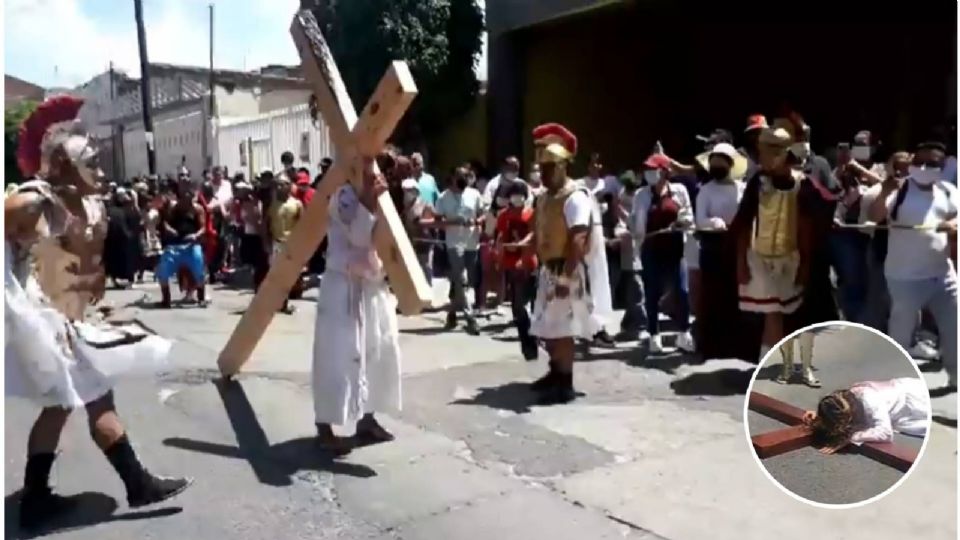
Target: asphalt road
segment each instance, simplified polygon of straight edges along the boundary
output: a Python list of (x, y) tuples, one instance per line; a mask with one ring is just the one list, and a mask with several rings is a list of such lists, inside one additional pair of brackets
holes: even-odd
[[(158, 294), (150, 285), (108, 294), (108, 301), (132, 311), (160, 333), (176, 340), (172, 370), (153, 379), (124, 381), (116, 389), (117, 402), (134, 444), (149, 468), (163, 474), (187, 474), (196, 478), (195, 486), (170, 503), (137, 511), (126, 508), (122, 486), (88, 436), (84, 421), (74, 417), (65, 432), (53, 477), (59, 492), (78, 497), (83, 507), (47, 532), (47, 538), (113, 540), (140, 538), (175, 540), (218, 538), (255, 539), (559, 539), (765, 539), (775, 532), (781, 540), (807, 540), (811, 537), (897, 539), (919, 534), (930, 539), (956, 538), (956, 428), (936, 424), (925, 459), (902, 488), (878, 503), (849, 512), (830, 512), (803, 505), (779, 491), (757, 468), (743, 432), (742, 415), (745, 387), (753, 366), (735, 360), (700, 363), (678, 353), (651, 357), (635, 344), (620, 344), (615, 350), (593, 349), (577, 366), (577, 386), (586, 396), (567, 406), (538, 407), (524, 384), (543, 373), (545, 361), (524, 363), (507, 317), (495, 315), (486, 320), (482, 337), (443, 331), (442, 312), (401, 319), (404, 381), (404, 412), (384, 421), (399, 437), (392, 443), (359, 449), (345, 459), (332, 461), (315, 450), (309, 381), (314, 291), (309, 291), (293, 316), (278, 316), (243, 373), (232, 385), (218, 382), (214, 359), (252, 296), (244, 291), (215, 290), (209, 309), (152, 310), (148, 298)], [(26, 434), (37, 411), (29, 402), (7, 399), (5, 436), (6, 538), (26, 537), (16, 526), (17, 492), (22, 483)], [(447, 297), (441, 281), (435, 298)]]

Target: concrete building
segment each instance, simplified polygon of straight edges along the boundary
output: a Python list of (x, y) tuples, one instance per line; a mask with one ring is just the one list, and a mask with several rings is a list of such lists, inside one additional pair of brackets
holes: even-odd
[[(222, 122), (251, 117), (306, 103), (310, 94), (307, 83), (298, 75), (298, 69), (281, 66), (269, 66), (257, 72), (214, 70), (214, 106), (210, 111), (209, 94), (210, 71), (205, 68), (152, 63), (150, 67), (151, 95), (154, 129), (153, 136), (158, 174), (173, 173), (182, 165), (196, 175), (218, 161), (217, 126)], [(117, 71), (108, 71), (95, 77), (73, 91), (87, 100), (79, 115), (100, 143), (104, 171), (113, 178), (125, 178), (148, 173), (147, 138), (142, 123), (140, 81)]]
[(748, 115), (759, 112), (773, 117), (784, 105), (800, 111), (812, 127), (814, 150), (824, 151), (862, 129), (870, 129), (890, 148), (905, 148), (938, 127), (956, 122), (957, 78), (956, 3), (938, 3), (912, 10), (899, 5), (875, 3), (866, 11), (858, 4), (798, 4), (791, 14), (775, 3), (706, 3), (689, 0), (542, 0), (535, 2), (486, 0), (489, 53), (488, 161), (494, 164), (510, 153), (530, 157), (532, 145), (529, 134), (534, 125), (548, 121), (564, 122), (579, 136), (582, 150), (573, 173), (581, 174), (591, 151), (601, 152), (610, 170), (637, 166), (660, 139), (669, 153), (688, 159), (703, 147), (694, 137), (720, 126), (739, 134)]
[(5, 107), (9, 107), (23, 101), (29, 100), (34, 101), (42, 101), (45, 95), (45, 91), (43, 87), (34, 84), (13, 76), (5, 74), (4, 95)]

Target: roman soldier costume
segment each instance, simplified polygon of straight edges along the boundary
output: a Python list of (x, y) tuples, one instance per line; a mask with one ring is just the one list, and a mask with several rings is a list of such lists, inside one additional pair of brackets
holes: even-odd
[(809, 281), (811, 262), (819, 213), (817, 203), (821, 196), (817, 187), (798, 166), (802, 163), (804, 151), (803, 135), (805, 126), (800, 118), (795, 116), (779, 119), (760, 134), (760, 170), (749, 180), (731, 229), (737, 241), (737, 255), (739, 286), (739, 305), (741, 310), (764, 315), (766, 328), (761, 346), (761, 356), (786, 334), (784, 319), (799, 309), (804, 300), (805, 287)]
[[(578, 140), (571, 132), (559, 124), (545, 124), (533, 130), (537, 162), (541, 165), (547, 190), (539, 196), (535, 204), (535, 246), (539, 264), (537, 293), (530, 333), (546, 341), (562, 342), (563, 352), (557, 353), (556, 347), (549, 347), (551, 355), (549, 374), (534, 383), (533, 388), (541, 392), (543, 403), (566, 403), (576, 396), (572, 383), (573, 338), (589, 339), (603, 329), (604, 318), (612, 312), (599, 208), (595, 199), (583, 188), (567, 177), (566, 166), (576, 153)], [(574, 236), (584, 232), (587, 236), (582, 257), (575, 252), (573, 244)]]
[[(86, 309), (102, 295), (105, 277), (102, 256), (106, 227), (105, 216), (98, 195), (102, 174), (96, 164), (96, 150), (75, 119), (83, 100), (61, 95), (43, 102), (21, 127), (17, 152), (18, 165), (25, 176), (33, 178), (19, 186), (6, 202), (5, 273), (5, 371), (7, 396), (28, 398), (52, 413), (96, 405), (101, 410), (112, 410), (112, 386), (121, 374), (152, 373), (164, 365), (172, 343), (157, 336), (135, 321), (123, 324), (94, 324), (84, 319)], [(124, 433), (103, 451), (125, 482), (131, 507), (159, 501), (182, 491), (190, 482), (186, 479), (160, 478), (142, 468)], [(54, 457), (53, 449), (40, 450), (30, 447), (21, 510), (21, 523), (34, 526), (61, 507), (63, 500), (52, 494), (47, 482)]]

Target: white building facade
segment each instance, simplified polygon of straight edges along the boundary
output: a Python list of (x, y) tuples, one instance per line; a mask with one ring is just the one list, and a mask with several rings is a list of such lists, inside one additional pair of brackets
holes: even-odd
[[(304, 80), (295, 76), (295, 69), (279, 67), (257, 73), (214, 70), (214, 110), (210, 111), (209, 89), (210, 71), (206, 69), (151, 63), (152, 139), (156, 162), (156, 173), (163, 176), (185, 166), (196, 179), (204, 169), (217, 164), (227, 165), (229, 172), (248, 169), (241, 164), (239, 139), (262, 152), (266, 136), (271, 149), (282, 148), (268, 160), (265, 154), (255, 160), (264, 164), (261, 168), (279, 166), (279, 153), (289, 149), (298, 155), (298, 146), (285, 147), (293, 141), (312, 140), (312, 153), (327, 155), (329, 144), (326, 130), (312, 125), (307, 107), (310, 92)], [(87, 100), (79, 115), (100, 144), (105, 173), (117, 180), (148, 174), (148, 137), (143, 128), (139, 81), (118, 72), (107, 72), (96, 77), (73, 92)], [(225, 127), (224, 135), (231, 141), (220, 143), (221, 126)], [(317, 157), (310, 169), (316, 168)]]

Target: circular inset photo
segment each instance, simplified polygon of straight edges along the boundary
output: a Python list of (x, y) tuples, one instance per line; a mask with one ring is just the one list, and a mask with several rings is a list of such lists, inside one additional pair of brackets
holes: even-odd
[(929, 391), (918, 369), (905, 350), (887, 336), (863, 325), (838, 321), (810, 326), (786, 337), (763, 358), (751, 381), (744, 409), (744, 422), (748, 440), (760, 466), (771, 480), (791, 496), (816, 506), (834, 508), (859, 506), (879, 499), (904, 481), (922, 454), (932, 417)]

